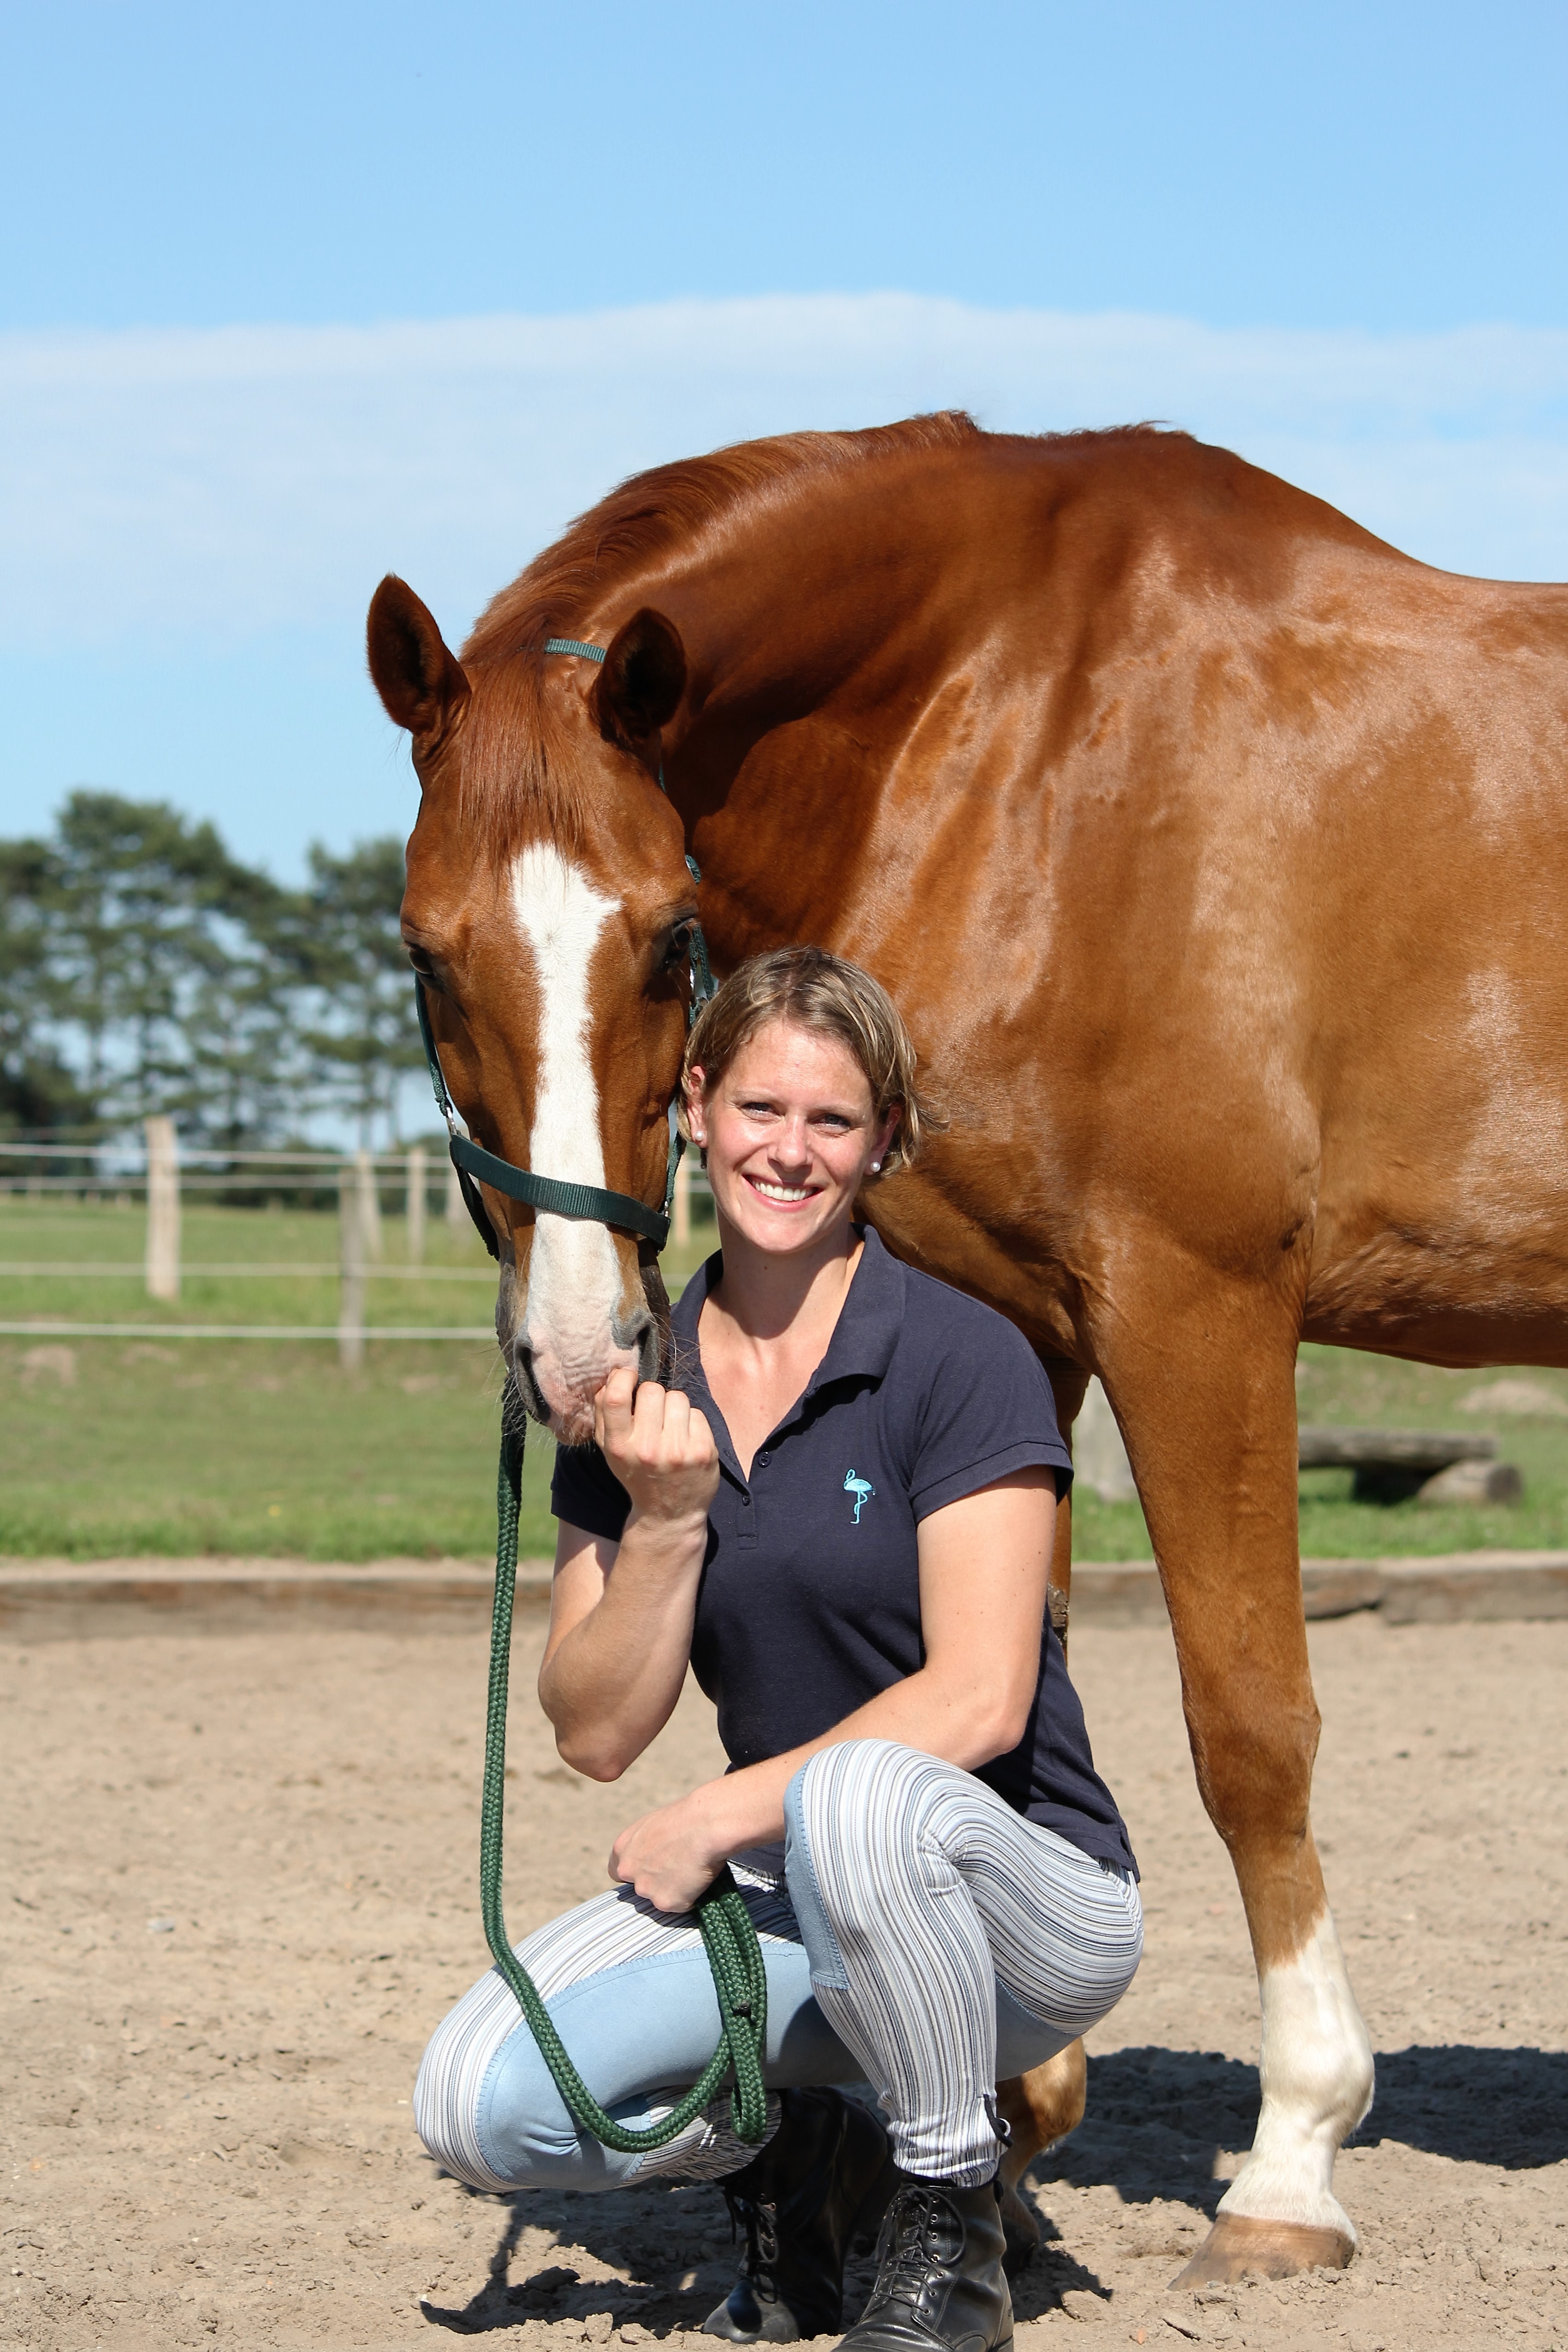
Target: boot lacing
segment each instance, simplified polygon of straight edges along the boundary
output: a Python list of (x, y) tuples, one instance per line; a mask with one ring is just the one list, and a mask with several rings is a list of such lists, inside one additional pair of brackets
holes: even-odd
[(722, 2190), (731, 2217), (733, 2243), (741, 2227), (745, 2230), (747, 2247), (741, 2275), (772, 2300), (778, 2300), (777, 2265), (779, 2261), (778, 2209), (774, 2201), (755, 2200), (739, 2194), (725, 2184)]
[(943, 2201), (940, 2193), (911, 2187), (904, 2189), (890, 2216), (889, 2240), (872, 2299), (873, 2303), (901, 2301), (919, 2304), (928, 2284), (930, 2271), (943, 2263), (941, 2246), (931, 2242)]

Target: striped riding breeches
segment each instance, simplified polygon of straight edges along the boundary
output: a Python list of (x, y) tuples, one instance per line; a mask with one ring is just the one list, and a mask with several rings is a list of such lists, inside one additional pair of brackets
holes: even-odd
[[(952, 1765), (883, 1740), (857, 1740), (820, 1751), (788, 1790), (786, 1845), (737, 1857), (732, 1866), (758, 1932), (769, 1989), (765, 2075), (770, 2090), (829, 2083), (871, 2084), (889, 2126), (895, 2162), (913, 2174), (977, 2186), (998, 2161), (995, 2082), (1043, 2062), (1105, 2015), (1129, 1984), (1142, 1951), (1141, 1906), (1132, 1876), (1020, 1817), (983, 1783)], [(493, 1969), (465, 1995), (432, 2037), (418, 2075), (413, 2113), (423, 2143), (444, 2167), (477, 2188), (614, 2188), (633, 2178), (717, 2178), (743, 2167), (755, 2152), (731, 2136), (727, 2091), (664, 2149), (639, 2157), (610, 2152), (572, 2123), (507, 1985)], [(695, 1926), (618, 1888), (556, 1919), (517, 1947), (582, 2078), (616, 2121), (639, 2128), (663, 2118), (711, 2056), (720, 2028), (708, 1963)]]

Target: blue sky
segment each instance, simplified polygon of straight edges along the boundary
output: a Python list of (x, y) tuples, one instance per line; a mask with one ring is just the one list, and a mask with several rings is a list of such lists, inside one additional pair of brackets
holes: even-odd
[(38, 826), (73, 782), (162, 794), (217, 818), (238, 850), (293, 874), (311, 836), (336, 844), (411, 820), (407, 763), (363, 682), (363, 604), (382, 569), (405, 571), (459, 638), (476, 608), (567, 517), (633, 467), (754, 431), (875, 419), (949, 402), (1022, 430), (1164, 415), (1291, 474), (1432, 562), (1533, 577), (1568, 572), (1568, 12), (1559, 5), (1116, 6), (745, 5), (279, 5), (266, 10), (0, 0), (0, 684), (13, 719), (0, 763), (0, 831)]

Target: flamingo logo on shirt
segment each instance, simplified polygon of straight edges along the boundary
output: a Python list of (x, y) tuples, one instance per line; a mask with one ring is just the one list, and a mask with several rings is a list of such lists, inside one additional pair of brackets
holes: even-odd
[(844, 1490), (855, 1496), (852, 1524), (859, 1525), (864, 1503), (874, 1496), (875, 1490), (871, 1482), (859, 1476), (852, 1466), (847, 1472), (843, 1483)]

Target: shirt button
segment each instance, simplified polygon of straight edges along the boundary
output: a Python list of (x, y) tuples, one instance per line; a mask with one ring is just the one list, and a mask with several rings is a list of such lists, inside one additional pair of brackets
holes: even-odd
[(741, 1504), (743, 1508), (747, 1508), (751, 1507), (751, 1497), (749, 1494), (744, 1494), (741, 1499)]
[(767, 1466), (771, 1457), (768, 1452), (764, 1451), (758, 1455), (757, 1459), (759, 1465)]

